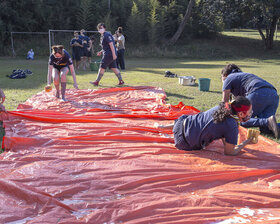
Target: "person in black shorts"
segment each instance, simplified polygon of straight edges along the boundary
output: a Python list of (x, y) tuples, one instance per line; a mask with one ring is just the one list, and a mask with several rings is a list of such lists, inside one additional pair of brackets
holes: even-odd
[(108, 67), (114, 72), (117, 77), (119, 81), (119, 85), (124, 85), (124, 80), (123, 82), (121, 74), (117, 66), (116, 61), (117, 57), (115, 45), (113, 36), (108, 32), (106, 32), (106, 28), (105, 24), (101, 23), (100, 22), (97, 26), (98, 31), (101, 35), (100, 39), (100, 43), (102, 47), (102, 50), (97, 53), (97, 56), (101, 56), (102, 53), (103, 55), (101, 63), (96, 81), (90, 83), (96, 86), (98, 86), (100, 81), (104, 74), (106, 68)]
[(89, 58), (90, 48), (90, 39), (89, 37), (85, 35), (85, 31), (83, 28), (80, 32), (80, 34), (79, 38), (81, 39), (83, 47), (81, 53), (81, 58), (83, 70), (86, 70), (87, 67), (89, 67), (89, 65), (87, 61), (88, 56)]
[(72, 77), (73, 77), (74, 84), (74, 88), (78, 89), (78, 84), (77, 86), (75, 71), (72, 60), (68, 52), (64, 49), (63, 45), (54, 45), (56, 46), (52, 46), (52, 53), (49, 58), (48, 75), (48, 84), (50, 87), (51, 83), (51, 77), (53, 77), (54, 85), (56, 89), (56, 98), (60, 98), (59, 84), (61, 80), (61, 96), (63, 101), (66, 101), (65, 97), (66, 87), (66, 77), (70, 69)]
[(71, 40), (70, 45), (72, 48), (72, 56), (74, 67), (75, 69), (79, 69), (79, 67), (81, 59), (81, 51), (83, 47), (81, 39), (80, 40), (78, 31), (75, 31), (74, 34), (74, 38)]

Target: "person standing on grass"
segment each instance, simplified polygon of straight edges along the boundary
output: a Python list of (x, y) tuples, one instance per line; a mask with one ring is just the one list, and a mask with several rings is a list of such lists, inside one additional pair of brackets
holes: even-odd
[(124, 59), (125, 47), (125, 38), (123, 34), (122, 27), (118, 27), (116, 34), (117, 34), (117, 64), (118, 68), (119, 68), (123, 71), (125, 71), (125, 63)]
[(60, 91), (59, 84), (61, 84), (61, 100), (66, 101), (65, 97), (66, 87), (66, 77), (70, 69), (74, 84), (74, 88), (78, 89), (78, 84), (77, 86), (75, 71), (72, 60), (68, 52), (64, 49), (63, 45), (54, 45), (56, 46), (52, 46), (52, 53), (49, 58), (48, 75), (48, 85), (51, 85), (51, 78), (53, 78), (55, 89), (56, 87), (56, 97), (60, 99)]
[(221, 104), (207, 111), (199, 113), (195, 115), (183, 115), (176, 120), (175, 120), (174, 124), (165, 126), (159, 126), (159, 128), (173, 128), (175, 146), (177, 149), (189, 151), (194, 150), (201, 150), (203, 149), (212, 142), (217, 139), (222, 139), (224, 146), (224, 155), (237, 155), (247, 144), (251, 143), (252, 138), (246, 140), (238, 145), (238, 139), (239, 129), (238, 131), (239, 122), (244, 122), (250, 119), (252, 112), (252, 105), (248, 99), (240, 96), (235, 99), (231, 104), (222, 102)]
[(119, 85), (124, 85), (121, 74), (117, 67), (116, 61), (117, 57), (116, 52), (114, 40), (113, 36), (108, 32), (106, 32), (106, 28), (105, 24), (101, 23), (100, 22), (97, 26), (98, 31), (101, 35), (100, 39), (100, 43), (102, 47), (102, 50), (97, 53), (97, 56), (101, 56), (102, 53), (103, 55), (98, 73), (98, 75), (96, 81), (90, 83), (94, 85), (94, 86), (98, 86), (100, 81), (102, 78), (104, 74), (106, 68), (108, 67), (114, 72), (117, 77), (119, 81)]
[(89, 66), (87, 60), (88, 62), (88, 57), (90, 57), (91, 59), (90, 52), (90, 39), (89, 37), (85, 35), (85, 31), (83, 28), (80, 32), (80, 34), (79, 38), (81, 39), (83, 47), (81, 52), (82, 62), (81, 61), (83, 69), (83, 70), (87, 70), (85, 69)]
[(80, 40), (78, 31), (75, 31), (74, 34), (74, 38), (71, 40), (70, 45), (72, 48), (72, 56), (74, 67), (75, 69), (79, 69), (81, 57), (81, 50), (83, 47), (81, 39)]
[(229, 102), (230, 94), (233, 94), (235, 97), (240, 96), (245, 96), (251, 101), (252, 105), (253, 112), (252, 117), (249, 121), (240, 123), (242, 126), (247, 128), (250, 127), (259, 127), (261, 132), (267, 134), (274, 134), (275, 138), (279, 138), (280, 131), (279, 130), (279, 126), (276, 121), (275, 115), (278, 107), (279, 101), (279, 97), (276, 88), (271, 84), (257, 76), (253, 74), (242, 72), (238, 66), (234, 64), (228, 64), (221, 72), (222, 79), (223, 83), (223, 102)]

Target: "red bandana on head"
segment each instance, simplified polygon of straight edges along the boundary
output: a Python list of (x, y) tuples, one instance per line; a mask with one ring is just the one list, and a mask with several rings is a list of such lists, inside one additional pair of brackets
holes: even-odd
[(230, 106), (237, 112), (247, 112), (250, 108), (250, 106), (244, 105), (240, 106), (242, 107), (237, 107), (233, 105)]

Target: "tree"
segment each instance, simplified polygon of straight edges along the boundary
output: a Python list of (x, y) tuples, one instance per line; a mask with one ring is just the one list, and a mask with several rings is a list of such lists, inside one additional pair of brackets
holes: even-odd
[[(273, 47), (274, 35), (280, 15), (280, 1), (278, 0), (261, 0), (263, 1), (257, 0), (254, 6), (256, 12), (260, 14), (255, 14), (258, 16), (253, 17), (256, 23), (256, 26), (263, 41), (266, 48), (267, 49), (272, 49)], [(265, 30), (265, 33), (262, 31)]]
[[(276, 28), (278, 22), (280, 17), (280, 0), (233, 0), (229, 0), (229, 2), (224, 1), (224, 4), (222, 8), (224, 14), (224, 18), (227, 24), (232, 24), (238, 21), (236, 16), (236, 12), (240, 12), (239, 17), (241, 18), (239, 21), (240, 26), (242, 22), (247, 21), (247, 23), (243, 23), (242, 26), (248, 26), (253, 28), (257, 28), (258, 31), (263, 41), (264, 45), (266, 49), (272, 49), (273, 47), (274, 35)], [(233, 4), (237, 1), (238, 1), (238, 4)], [(233, 17), (235, 21), (233, 22)], [(232, 19), (230, 22), (230, 18)]]
[(90, 28), (91, 15), (92, 15), (91, 1), (89, 0), (81, 0), (81, 2), (79, 10), (77, 12), (77, 20), (79, 24), (80, 27), (84, 29), (89, 30)]
[(171, 39), (168, 44), (170, 45), (174, 45), (177, 41), (181, 35), (183, 31), (185, 26), (189, 19), (190, 18), (193, 7), (195, 4), (195, 0), (190, 0), (184, 17), (181, 23), (180, 24), (178, 29), (174, 35)]

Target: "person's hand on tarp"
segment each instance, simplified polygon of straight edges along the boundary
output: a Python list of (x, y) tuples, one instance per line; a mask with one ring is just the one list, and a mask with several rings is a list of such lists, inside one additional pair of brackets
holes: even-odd
[(79, 89), (77, 83), (74, 83), (73, 85), (75, 89)]

